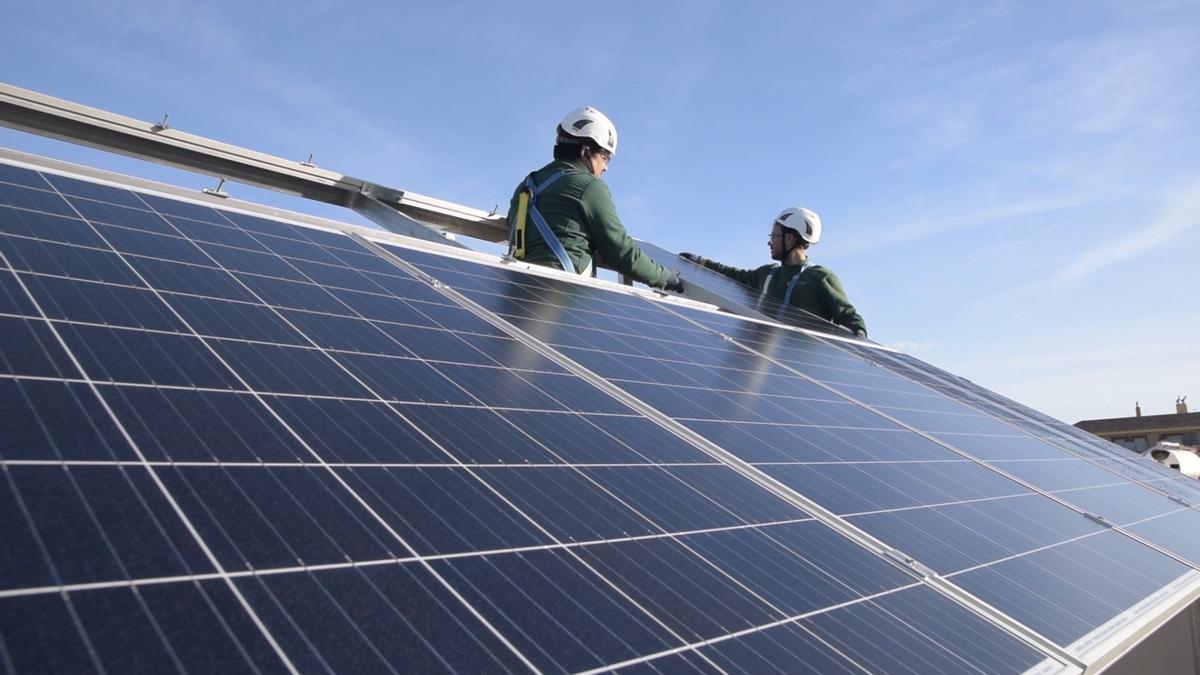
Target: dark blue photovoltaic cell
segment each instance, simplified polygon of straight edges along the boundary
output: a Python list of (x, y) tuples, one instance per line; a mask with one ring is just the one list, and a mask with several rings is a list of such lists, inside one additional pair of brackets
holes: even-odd
[(55, 378), (76, 378), (80, 375), (44, 320), (0, 317), (0, 343), (5, 346), (0, 352), (0, 373)]
[(557, 460), (572, 464), (605, 463), (713, 463), (714, 459), (644, 417), (616, 415), (569, 415), (530, 411), (507, 411), (503, 417), (548, 445), (554, 452)]
[[(862, 673), (863, 669), (844, 656), (830, 649), (827, 644), (794, 623), (783, 625), (714, 643), (699, 650), (699, 655), (710, 660), (725, 672), (746, 673), (792, 673), (804, 675), (828, 675)], [(669, 657), (654, 660), (648, 665), (669, 669), (674, 665)]]
[(972, 462), (963, 460), (951, 462), (921, 463), (881, 463), (789, 465), (763, 467), (766, 473), (839, 514), (908, 508), (923, 505), (996, 498), (1024, 494), (1029, 491), (1016, 483)]
[(0, 408), (5, 414), (5, 431), (0, 437), (0, 460), (84, 460), (131, 461), (137, 458), (89, 388), (82, 384), (38, 380), (0, 379)]
[(327, 354), (316, 349), (221, 340), (209, 342), (218, 354), (235, 369), (252, 389), (260, 392), (361, 398), (370, 396), (367, 389), (334, 363)]
[(317, 456), (328, 463), (364, 463), (369, 464), (392, 463), (446, 463), (452, 461), (447, 454), (424, 436), (401, 416), (399, 408), (377, 402), (278, 396), (266, 398), (267, 403)]
[[(850, 521), (882, 540), (897, 543), (905, 553), (930, 566), (940, 573), (948, 573), (1024, 553), (1046, 546), (1102, 531), (1103, 527), (1059, 506), (1038, 494), (1004, 499), (853, 516)], [(1080, 561), (1080, 565), (1103, 568), (1099, 561)]]
[(82, 368), (93, 379), (119, 382), (226, 389), (238, 387), (237, 381), (198, 338), (169, 333), (155, 333), (77, 324), (62, 324), (57, 329), (67, 345), (80, 361)]
[[(1011, 616), (1061, 644), (1070, 644), (1096, 626), (1110, 619), (1189, 571), (1187, 567), (1114, 532), (1103, 532), (1096, 535), (983, 568), (952, 576), (952, 580), (971, 592), (995, 599), (996, 604)], [(1102, 560), (1121, 567), (1123, 574), (1117, 579), (1105, 574), (1093, 564)], [(1016, 584), (1013, 579), (1021, 579), (1024, 583)]]
[[(1043, 660), (1043, 656), (1013, 636), (996, 632), (980, 618), (957, 606), (936, 591), (926, 587), (913, 587), (868, 602), (856, 604), (805, 620), (800, 624), (836, 648), (851, 653), (856, 661), (871, 672), (990, 672), (1000, 663), (1005, 670), (1019, 671), (1032, 667)], [(907, 617), (905, 622), (897, 623), (889, 619), (895, 616)], [(847, 636), (858, 636), (852, 642)]]
[[(1037, 664), (1043, 655), (933, 591), (902, 567), (870, 552), (762, 485), (770, 475), (854, 523), (1057, 640), (1079, 637), (1176, 579), (1185, 568), (973, 461), (978, 458), (1166, 542), (1168, 525), (1190, 531), (1192, 515), (1091, 468), (1065, 476), (1067, 454), (1035, 438), (1015, 413), (1002, 422), (967, 402), (861, 355), (797, 332), (431, 253), (392, 248), (493, 313), (485, 317), (343, 234), (61, 176), (50, 178), (0, 164), (0, 398), (7, 420), (0, 441), (0, 584), (0, 670), (144, 672), (428, 672), (573, 671), (627, 664), (617, 670), (1012, 672)], [(696, 447), (541, 351), (546, 345), (750, 464), (730, 467), (712, 446)], [(1110, 473), (1163, 482), (1165, 475), (1124, 467)], [(538, 349), (513, 337), (509, 323), (542, 342)]]
[[(418, 554), (456, 553), (541, 545), (552, 542), (548, 536), (540, 532), (511, 506), (498, 502), (485, 484), (487, 476), (484, 472), (447, 468), (424, 469), (420, 468), (360, 468), (339, 470), (338, 473), (397, 534)], [(397, 550), (395, 555), (403, 555), (405, 551)]]
[(110, 252), (32, 239), (5, 236), (0, 238), (0, 248), (14, 270), (29, 271), (59, 276), (133, 286), (143, 285), (134, 272), (116, 255)]
[(107, 248), (106, 244), (86, 222), (75, 217), (61, 216), (0, 206), (0, 222), (6, 234), (49, 241), (103, 249)]
[(52, 188), (43, 177), (41, 173), (26, 168), (0, 163), (0, 182), (9, 183), (46, 190)]
[(171, 307), (198, 335), (254, 341), (309, 346), (309, 342), (278, 313), (265, 306), (242, 302), (232, 302), (215, 299), (171, 294), (164, 298)]
[[(553, 449), (538, 439), (553, 440), (536, 433), (536, 427), (531, 427), (530, 433), (522, 432), (513, 422), (512, 411), (497, 411), (485, 408), (411, 405), (400, 405), (399, 409), (406, 419), (444, 448), (458, 461), (465, 463), (498, 464), (537, 464), (561, 462)], [(544, 416), (550, 413), (537, 413)], [(554, 413), (555, 418), (562, 416)]]
[(26, 562), (42, 561), (53, 569), (53, 577), (64, 584), (133, 579), (148, 576), (171, 576), (209, 572), (211, 567), (160, 495), (153, 492), (142, 468), (126, 470), (112, 467), (74, 467), (69, 472), (60, 467), (14, 466), (7, 469), (12, 496), (28, 515), (46, 555), (34, 555), (32, 550), (24, 551)]
[(227, 569), (259, 569), (345, 562), (349, 559), (360, 560), (385, 559), (399, 553), (396, 540), (322, 468), (177, 467), (158, 472), (188, 517)]
[[(5, 598), (0, 606), (0, 643), (6, 666), (16, 672), (55, 672), (72, 673), (97, 671), (101, 667), (93, 658), (77, 629), (76, 620), (61, 597), (57, 593)], [(0, 556), (4, 548), (0, 546)]]
[(94, 323), (162, 331), (181, 331), (186, 329), (184, 323), (178, 319), (153, 291), (107, 284), (31, 275), (23, 275), (26, 288), (49, 318), (86, 323)]
[(463, 592), (468, 601), (480, 609), (486, 619), (507, 634), (520, 651), (540, 670), (575, 671), (599, 666), (681, 645), (682, 641), (613, 589), (603, 584), (572, 556), (562, 551), (535, 551), (522, 555), (502, 555), (436, 561), (432, 566)]
[(37, 189), (33, 189), (0, 182), (0, 206), (7, 206), (59, 215), (73, 216), (75, 213), (65, 200), (56, 193)]
[(731, 632), (743, 630), (784, 618), (781, 613), (762, 604), (746, 589), (739, 586), (717, 569), (696, 558), (694, 554), (676, 542), (666, 539), (649, 539), (604, 546), (583, 547), (577, 553), (581, 558), (608, 579), (626, 591), (633, 600), (663, 620), (671, 630), (690, 642), (712, 638)]
[(286, 462), (305, 461), (309, 456), (283, 426), (271, 418), (266, 408), (250, 395), (228, 392), (199, 392), (189, 389), (181, 389), (110, 386), (99, 389), (118, 420), (130, 435), (144, 457), (151, 461), (196, 462)]
[(71, 204), (76, 210), (67, 215), (80, 216), (95, 224), (110, 224), (167, 235), (174, 235), (178, 233), (161, 214), (137, 208), (130, 208), (107, 203), (81, 199), (72, 199)]
[[(177, 662), (188, 672), (234, 672), (252, 668), (264, 673), (284, 672), (283, 666), (258, 627), (254, 625), (223, 582), (205, 582), (148, 585), (137, 589), (144, 608), (164, 637)], [(101, 614), (111, 614), (106, 598), (99, 598)], [(118, 636), (118, 645), (125, 642), (124, 636)], [(120, 589), (109, 593), (130, 592)]]
[(752, 529), (738, 529), (686, 535), (678, 540), (718, 567), (726, 574), (790, 617), (914, 583), (913, 579), (879, 558), (859, 555), (858, 547), (819, 522), (807, 521)]
[(123, 189), (59, 175), (46, 173), (44, 177), (53, 187), (57, 191), (65, 195), (89, 199), (138, 208), (145, 208), (145, 203), (131, 191)]
[(37, 310), (20, 284), (16, 276), (7, 268), (0, 267), (0, 314), (14, 314), (26, 316), (37, 316)]
[(237, 583), (299, 672), (380, 672), (389, 668), (396, 672), (519, 672), (528, 671), (507, 647), (469, 615), (434, 576), (420, 567), (392, 565), (242, 579)]

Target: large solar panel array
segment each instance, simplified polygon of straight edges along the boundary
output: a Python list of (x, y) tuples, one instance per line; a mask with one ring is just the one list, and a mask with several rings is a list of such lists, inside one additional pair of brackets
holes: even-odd
[(313, 226), (13, 164), (0, 164), (0, 396), (5, 414), (0, 446), (0, 670), (16, 672), (492, 672), (1004, 672), (1073, 670), (1100, 641), (1196, 581), (1196, 491), (1160, 467), (1129, 462), (1112, 448), (907, 357), (589, 281), (577, 282), (395, 237)]

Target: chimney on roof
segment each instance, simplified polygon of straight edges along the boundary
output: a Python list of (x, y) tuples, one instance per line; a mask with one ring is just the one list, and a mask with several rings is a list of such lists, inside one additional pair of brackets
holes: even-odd
[(1141, 412), (1140, 403), (1136, 401), (1135, 402), (1135, 416), (1137, 417), (1141, 417)]
[(1182, 396), (1176, 399), (1176, 414), (1186, 414), (1188, 410), (1186, 402), (1187, 396)]

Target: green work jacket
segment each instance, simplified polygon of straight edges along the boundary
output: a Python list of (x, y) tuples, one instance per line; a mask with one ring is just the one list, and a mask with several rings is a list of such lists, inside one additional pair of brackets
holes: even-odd
[(739, 269), (705, 259), (704, 266), (760, 291), (772, 270), (776, 270), (766, 293), (782, 302), (785, 296), (788, 283), (797, 274), (801, 275), (793, 289), (790, 304), (853, 331), (866, 331), (865, 322), (850, 303), (838, 278), (832, 271), (817, 265), (811, 265), (805, 269), (798, 265), (778, 265), (770, 264), (754, 269)]
[[(606, 265), (629, 278), (651, 286), (660, 286), (668, 279), (668, 271), (644, 254), (628, 234), (617, 215), (610, 191), (604, 181), (590, 173), (580, 161), (556, 160), (532, 173), (534, 184), (538, 185), (560, 170), (566, 173), (537, 197), (537, 208), (563, 246), (579, 274), (592, 262), (592, 251), (597, 252)], [(559, 268), (558, 260), (541, 236), (531, 217), (527, 217), (525, 229), (525, 262)], [(508, 214), (508, 223), (516, 223), (518, 196), (524, 185), (524, 181), (514, 192)]]

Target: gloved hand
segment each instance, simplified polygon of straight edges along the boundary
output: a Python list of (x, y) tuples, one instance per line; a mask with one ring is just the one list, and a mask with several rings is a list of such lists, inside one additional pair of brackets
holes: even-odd
[(677, 272), (669, 269), (669, 276), (662, 286), (662, 290), (678, 293), (683, 293), (685, 288), (684, 282)]
[(696, 264), (703, 265), (705, 261), (704, 258), (696, 254), (688, 252), (682, 252), (677, 255), (683, 258), (688, 260)]

